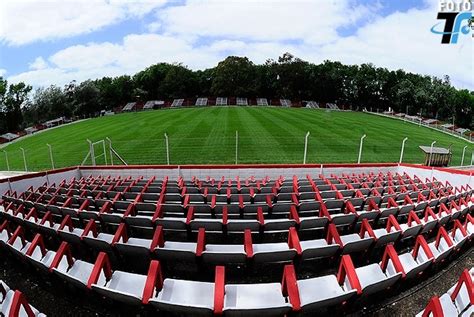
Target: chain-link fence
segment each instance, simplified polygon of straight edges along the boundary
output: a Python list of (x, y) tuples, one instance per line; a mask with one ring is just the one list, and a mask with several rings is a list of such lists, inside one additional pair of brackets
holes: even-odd
[[(94, 156), (96, 165), (122, 165), (121, 158), (129, 165), (169, 164), (179, 165), (190, 164), (231, 164), (262, 163), (303, 163), (306, 149), (306, 163), (357, 163), (360, 155), (360, 163), (396, 162), (400, 160), (403, 137), (393, 138), (391, 142), (383, 143), (377, 142), (369, 135), (364, 139), (361, 147), (361, 135), (325, 138), (321, 138), (312, 133), (308, 136), (306, 145), (306, 134), (299, 136), (277, 137), (267, 138), (257, 135), (219, 136), (202, 138), (184, 137), (177, 135), (168, 135), (168, 148), (165, 136), (158, 138), (128, 140), (114, 139), (109, 143), (107, 139), (94, 141)], [(84, 164), (91, 166), (94, 162), (90, 153), (90, 146), (85, 139), (82, 144), (38, 144), (30, 148), (9, 148), (0, 153), (0, 170), (36, 171)], [(472, 165), (474, 146), (458, 147), (451, 147), (452, 155), (451, 166), (468, 165)], [(402, 161), (408, 163), (423, 163), (424, 153), (408, 138), (404, 148)], [(449, 148), (451, 144), (444, 144), (440, 142), (435, 145)]]

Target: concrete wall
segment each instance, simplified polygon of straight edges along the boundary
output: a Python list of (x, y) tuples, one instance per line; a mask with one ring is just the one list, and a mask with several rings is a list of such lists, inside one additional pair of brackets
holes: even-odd
[(72, 168), (74, 169), (60, 170), (48, 172), (36, 173), (5, 179), (0, 182), (0, 193), (2, 194), (10, 189), (19, 193), (24, 191), (31, 186), (35, 188), (40, 186), (46, 183), (50, 185), (54, 183), (58, 184), (64, 179), (70, 180), (73, 177), (80, 178), (81, 172), (76, 168)]
[(165, 167), (157, 168), (141, 168), (125, 169), (121, 167), (115, 168), (108, 167), (105, 169), (95, 169), (81, 168), (81, 172), (84, 177), (102, 175), (109, 176), (136, 177), (141, 176), (148, 178), (154, 176), (158, 179), (168, 176), (170, 180), (175, 180), (180, 176), (186, 179), (190, 179), (194, 176), (200, 179), (205, 179), (209, 176), (219, 180), (223, 175), (226, 179), (235, 179), (238, 175), (242, 180), (252, 176), (259, 178), (267, 176), (274, 178), (281, 176), (285, 178), (291, 178), (295, 175), (300, 178), (306, 178), (307, 173), (316, 179), (321, 173), (328, 178), (333, 173), (341, 176), (342, 173), (351, 174), (368, 173), (372, 172), (377, 173), (381, 172), (386, 173), (389, 171), (394, 172), (398, 171), (397, 165), (393, 164), (390, 166), (355, 166), (351, 165), (345, 166), (340, 166), (328, 165), (328, 167), (319, 165), (305, 166), (298, 165), (276, 166), (268, 166), (264, 165), (258, 166), (242, 166), (238, 167), (234, 166), (222, 167), (217, 166), (211, 167), (173, 167), (169, 168)]
[(416, 175), (425, 182), (426, 177), (430, 179), (433, 177), (443, 182), (448, 181), (455, 187), (457, 187), (468, 184), (474, 188), (474, 179), (472, 176), (472, 171), (471, 173), (463, 171), (453, 171), (449, 172), (445, 170), (440, 170), (432, 168), (423, 168), (407, 166), (399, 166), (399, 173), (405, 172), (412, 177)]

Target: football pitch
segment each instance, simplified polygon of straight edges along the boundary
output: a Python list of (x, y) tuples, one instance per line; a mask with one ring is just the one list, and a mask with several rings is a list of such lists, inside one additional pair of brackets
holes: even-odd
[[(473, 146), (467, 142), (434, 130), (398, 120), (357, 112), (329, 111), (320, 109), (257, 107), (206, 107), (202, 108), (173, 109), (128, 113), (92, 119), (42, 132), (25, 138), (2, 148), (7, 153), (10, 170), (24, 170), (24, 162), (21, 147), (25, 152), (28, 171), (46, 170), (52, 167), (47, 143), (51, 145), (55, 168), (91, 163), (91, 158), (85, 159), (89, 150), (88, 139), (94, 142), (110, 138), (113, 147), (128, 164), (167, 164), (167, 154), (164, 133), (168, 135), (170, 164), (233, 164), (258, 163), (303, 163), (305, 134), (309, 133), (306, 163), (357, 163), (360, 139), (365, 133), (361, 162), (398, 162), (403, 138), (408, 137), (403, 162), (412, 163), (422, 163), (424, 155), (418, 147), (436, 141), (436, 146), (451, 147), (453, 154), (452, 165), (460, 165), (463, 146), (468, 145), (464, 164), (470, 164)], [(97, 144), (94, 148), (97, 164), (110, 164), (110, 152), (106, 141), (105, 157), (103, 144)], [(6, 156), (0, 153), (0, 169), (7, 170)], [(114, 163), (121, 164), (115, 156)]]

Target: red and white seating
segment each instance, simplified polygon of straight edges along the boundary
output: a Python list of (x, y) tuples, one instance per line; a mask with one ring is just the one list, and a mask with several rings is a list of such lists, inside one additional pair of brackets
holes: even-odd
[(4, 282), (0, 280), (0, 315), (7, 317), (47, 317), (29, 304), (22, 292), (15, 290), (11, 290)]
[[(60, 246), (56, 254), (50, 267), (51, 272), (52, 271), (65, 281), (83, 289), (87, 289), (89, 279), (94, 269), (94, 265), (88, 262), (73, 258), (70, 247), (65, 241)], [(96, 283), (105, 283), (106, 280), (104, 276), (101, 275)]]
[(474, 275), (474, 269), (471, 268), (470, 270), (466, 269), (463, 271), (457, 283), (444, 294), (440, 297), (436, 296), (431, 299), (426, 307), (423, 311), (416, 315), (418, 317), (433, 317), (456, 316), (468, 317), (474, 315), (474, 285), (473, 281)]
[(387, 247), (383, 260), (380, 264), (376, 263), (357, 268), (354, 267), (350, 260), (350, 257), (343, 257), (339, 271), (339, 274), (344, 275), (344, 283), (347, 288), (351, 287), (353, 289), (355, 288), (359, 294), (363, 294), (365, 296), (378, 292), (391, 287), (402, 277), (402, 271), (400, 266), (394, 266), (395, 270), (392, 270), (392, 267), (388, 267), (386, 258), (394, 256), (391, 252), (388, 252), (389, 248)]
[[(53, 272), (65, 281), (83, 289), (91, 289), (109, 298), (132, 305), (151, 304), (162, 310), (178, 313), (204, 313), (209, 314), (220, 312), (231, 315), (248, 314), (281, 314), (290, 311), (308, 311), (342, 303), (353, 297), (370, 295), (392, 287), (399, 281), (416, 275), (427, 268), (426, 263), (436, 261), (434, 255), (425, 260), (420, 255), (422, 250), (428, 254), (432, 251), (422, 236), (418, 236), (414, 252), (398, 255), (393, 246), (387, 245), (381, 262), (355, 268), (349, 255), (342, 256), (338, 274), (301, 280), (297, 280), (292, 264), (285, 266), (283, 283), (235, 284), (225, 284), (223, 267), (216, 267), (216, 278), (215, 283), (162, 278), (157, 260), (151, 261), (147, 276), (113, 269), (106, 253), (100, 252), (94, 264), (73, 258), (68, 242), (62, 242), (57, 252), (47, 250), (44, 246), (41, 233), (37, 234), (30, 243), (24, 239), (22, 227), (18, 226), (10, 238), (6, 245), (13, 251), (22, 250), (28, 245), (24, 258), (35, 266), (46, 266), (50, 263), (48, 271)], [(288, 244), (300, 251), (296, 231), (292, 228)], [(444, 237), (442, 226), (437, 237)], [(9, 227), (4, 222), (2, 233)], [(455, 227), (451, 233), (460, 230)], [(315, 288), (322, 291), (314, 292)], [(156, 238), (159, 244), (161, 238)]]
[[(466, 187), (459, 189), (432, 179), (425, 182), (411, 176), (379, 173), (311, 178), (278, 178), (216, 179), (211, 178), (184, 180), (181, 176), (176, 180), (148, 178), (88, 177), (29, 189), (19, 195), (11, 190), (4, 194), (0, 206), (0, 237), (0, 247), (10, 250), (22, 260), (43, 273), (55, 275), (64, 282), (128, 305), (157, 307), (161, 311), (181, 314), (270, 315), (283, 315), (293, 311), (313, 312), (404, 285), (408, 279), (415, 280), (428, 269), (437, 270), (441, 262), (454, 258), (471, 244), (474, 229), (472, 189)], [(338, 271), (331, 272), (331, 264), (324, 276), (310, 266), (302, 273), (309, 278), (299, 280), (295, 272), (305, 267), (299, 261), (330, 258), (340, 262)], [(195, 271), (216, 267), (213, 281), (198, 273), (190, 280), (182, 279), (180, 268), (174, 267), (174, 261), (188, 261)], [(253, 271), (245, 285), (239, 281), (225, 282), (225, 266), (232, 270), (242, 270), (242, 265)], [(276, 267), (285, 262), (283, 278), (272, 276), (263, 284), (258, 276), (269, 264)], [(370, 258), (370, 263), (355, 267), (350, 255), (363, 252)], [(143, 264), (149, 269), (129, 272), (129, 259)], [(166, 264), (174, 278), (163, 278), (160, 262)], [(397, 253), (398, 247), (409, 247), (414, 245), (410, 252)]]

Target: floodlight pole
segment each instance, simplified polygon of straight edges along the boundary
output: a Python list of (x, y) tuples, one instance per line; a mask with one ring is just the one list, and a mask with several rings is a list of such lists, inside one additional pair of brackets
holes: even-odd
[(430, 149), (430, 154), (428, 164), (428, 166), (431, 166), (432, 153), (434, 144), (437, 142), (435, 141), (434, 140), (431, 144)]
[(305, 141), (304, 154), (303, 164), (306, 164), (307, 153), (308, 143), (308, 139), (310, 135), (310, 132), (308, 131), (305, 137)]
[(461, 168), (463, 166), (465, 154), (465, 150), (467, 149), (467, 146), (464, 146), (463, 149), (461, 163)]
[(235, 149), (235, 163), (237, 166), (238, 162), (238, 131), (236, 131)]
[(366, 134), (365, 134), (361, 137), (360, 142), (359, 153), (358, 158), (358, 162), (356, 163), (360, 164), (362, 152), (363, 146), (363, 141), (366, 137)]
[(24, 167), (26, 172), (28, 172), (27, 165), (26, 156), (24, 148), (20, 147), (21, 152), (22, 151), (24, 163)]
[(399, 162), (400, 163), (402, 163), (402, 161), (404, 153), (405, 144), (408, 139), (408, 137), (405, 137), (402, 142), (401, 151)]
[(52, 146), (49, 144), (47, 144), (47, 145), (49, 149), (49, 153), (52, 167), (52, 169), (55, 169), (53, 155), (52, 150)]
[(169, 148), (169, 141), (167, 133), (164, 133), (166, 149), (166, 151), (167, 165), (170, 165), (170, 161)]
[(10, 171), (9, 161), (8, 159), (8, 155), (6, 151), (4, 149), (3, 151), (5, 154), (5, 158), (6, 162), (7, 170)]

